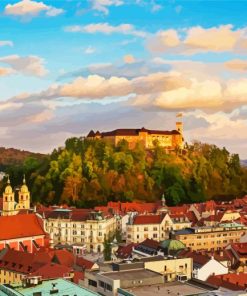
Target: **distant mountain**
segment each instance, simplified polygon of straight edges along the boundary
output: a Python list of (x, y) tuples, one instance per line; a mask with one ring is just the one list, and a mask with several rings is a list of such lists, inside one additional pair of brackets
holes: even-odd
[(247, 167), (247, 160), (241, 160), (240, 162), (242, 166)]
[(27, 151), (12, 148), (8, 148), (0, 147), (0, 168), (2, 171), (3, 169), (9, 166), (22, 164), (24, 160), (30, 157), (35, 157), (33, 158), (39, 159), (43, 157), (44, 155), (38, 153), (34, 153)]

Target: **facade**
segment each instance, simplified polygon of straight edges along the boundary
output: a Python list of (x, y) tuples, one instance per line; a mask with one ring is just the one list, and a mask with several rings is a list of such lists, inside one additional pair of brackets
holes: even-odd
[(82, 249), (89, 252), (102, 252), (104, 247), (104, 239), (107, 238), (117, 230), (117, 217), (112, 215), (105, 215), (101, 212), (81, 209), (58, 209), (46, 212), (38, 211), (43, 218), (46, 231), (50, 234), (52, 243), (52, 245), (63, 244), (73, 245), (75, 249), (80, 250)]
[(167, 213), (163, 213), (156, 215), (158, 214), (152, 215), (153, 214), (145, 215), (137, 215), (130, 219), (129, 223), (127, 225), (127, 238), (126, 242), (128, 243), (132, 242), (135, 243), (139, 243), (147, 239), (153, 239), (159, 241), (166, 239), (169, 235), (169, 233), (172, 229), (172, 225), (173, 223), (170, 217)]
[(9, 177), (8, 179), (8, 183), (3, 194), (2, 209), (2, 216), (7, 216), (16, 215), (21, 210), (29, 210), (30, 208), (30, 193), (26, 184), (26, 181), (24, 176), (22, 187), (21, 185), (21, 187), (18, 193), (18, 204), (15, 200), (15, 193), (11, 187)]
[(153, 257), (140, 259), (144, 262), (144, 268), (155, 272), (160, 274), (164, 277), (164, 281), (166, 282), (170, 282), (175, 281), (180, 277), (181, 279), (181, 276), (184, 280), (188, 280), (191, 279), (192, 269), (192, 259), (190, 258), (167, 258), (165, 259), (160, 256), (157, 256), (157, 258)]
[(226, 247), (226, 249), (230, 252), (232, 261), (231, 259), (232, 268), (236, 270), (238, 271), (236, 272), (247, 272), (247, 243), (233, 243)]
[(241, 224), (235, 223), (228, 223), (224, 224), (219, 224), (219, 226), (213, 227), (198, 227), (188, 228), (174, 232), (174, 237), (184, 243), (186, 247), (192, 250), (220, 250), (226, 247), (228, 244), (238, 242), (242, 236), (246, 234), (247, 230), (247, 227)]
[(101, 132), (97, 131), (96, 134), (92, 129), (86, 137), (93, 140), (98, 139), (102, 139), (107, 141), (111, 143), (116, 146), (117, 146), (120, 141), (124, 140), (128, 142), (130, 149), (135, 147), (137, 143), (142, 143), (146, 149), (151, 149), (155, 147), (156, 143), (160, 146), (165, 148), (168, 150), (173, 150), (177, 148), (184, 148), (183, 130), (183, 126), (182, 122), (176, 122), (176, 130), (169, 131), (157, 130), (149, 130), (145, 128), (137, 129), (118, 129), (108, 132)]
[(31, 253), (37, 251), (41, 247), (45, 246), (48, 242), (47, 235), (43, 228), (42, 224), (42, 220), (34, 214), (19, 214), (21, 215), (0, 216), (0, 250), (5, 248), (9, 248), (20, 251), (25, 251)]

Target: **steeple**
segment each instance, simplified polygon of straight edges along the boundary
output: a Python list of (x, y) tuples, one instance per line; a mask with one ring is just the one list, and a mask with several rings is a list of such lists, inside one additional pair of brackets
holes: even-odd
[(9, 175), (8, 176), (7, 181), (7, 185), (3, 194), (3, 210), (2, 215), (5, 216), (14, 215), (15, 213), (15, 198), (13, 190), (11, 186)]
[(161, 202), (162, 202), (162, 206), (165, 207), (166, 206), (166, 202), (165, 195), (163, 192)]
[(18, 208), (21, 209), (30, 209), (30, 193), (28, 188), (26, 184), (26, 182), (25, 173), (23, 176), (23, 184), (20, 189), (19, 194), (19, 201)]

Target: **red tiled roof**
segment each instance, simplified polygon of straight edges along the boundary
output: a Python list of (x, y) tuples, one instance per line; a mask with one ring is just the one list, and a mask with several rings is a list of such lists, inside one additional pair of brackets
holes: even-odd
[(164, 217), (163, 215), (139, 215), (135, 216), (133, 221), (133, 225), (137, 225), (150, 224), (159, 224), (163, 221)]
[(59, 263), (60, 264), (68, 267), (72, 267), (74, 262), (74, 255), (70, 252), (66, 250), (54, 250), (52, 261), (55, 263)]
[(220, 287), (224, 287), (224, 288), (236, 291), (241, 290), (245, 290), (247, 287), (247, 273), (232, 273), (230, 274), (218, 275), (214, 276), (210, 276), (207, 280), (207, 282), (216, 286)]
[(237, 253), (239, 257), (247, 257), (247, 242), (245, 243), (235, 243), (231, 244), (232, 249)]
[(156, 249), (160, 247), (160, 243), (159, 242), (152, 239), (148, 239), (148, 238), (136, 246), (141, 246), (141, 245), (149, 248)]
[(130, 244), (123, 246), (119, 246), (117, 251), (116, 254), (117, 252), (117, 257), (121, 258), (122, 259), (126, 259), (130, 257), (132, 253), (133, 247), (137, 244), (131, 243)]
[(63, 265), (51, 263), (49, 263), (39, 268), (34, 272), (31, 273), (31, 276), (42, 276), (42, 279), (52, 279), (59, 278), (68, 277), (70, 272), (71, 272), (71, 268)]
[(204, 254), (194, 251), (187, 250), (183, 250), (179, 253), (179, 257), (186, 258), (192, 258), (194, 263), (201, 265), (205, 265), (207, 262), (211, 260), (211, 256), (207, 255), (209, 254)]
[(2, 216), (0, 218), (0, 240), (15, 239), (15, 238), (30, 237), (42, 235), (46, 234), (43, 229), (41, 225), (42, 225), (42, 223), (38, 217), (34, 214), (22, 214), (24, 215)]
[(86, 259), (82, 257), (77, 257), (76, 260), (76, 265), (77, 265), (83, 268), (84, 269), (88, 269), (88, 270), (92, 269), (92, 268), (95, 264), (95, 263)]

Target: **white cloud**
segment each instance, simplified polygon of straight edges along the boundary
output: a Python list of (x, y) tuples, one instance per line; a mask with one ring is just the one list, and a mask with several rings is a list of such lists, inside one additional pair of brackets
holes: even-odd
[(45, 12), (46, 15), (51, 17), (56, 16), (64, 12), (64, 10), (63, 9), (59, 9), (52, 6), (49, 6), (42, 2), (40, 2), (29, 0), (23, 0), (13, 4), (6, 4), (4, 12), (6, 15), (10, 15), (22, 17), (33, 17), (38, 16), (41, 12)]
[(197, 53), (216, 52), (236, 52), (243, 51), (247, 49), (247, 28), (238, 29), (234, 29), (232, 25), (222, 25), (218, 27), (204, 28), (198, 26), (183, 30), (179, 31), (173, 29), (161, 31), (158, 32), (147, 40), (147, 46), (150, 51), (157, 52), (163, 52), (179, 54), (192, 55)]
[(85, 54), (91, 54), (95, 53), (96, 49), (94, 47), (90, 46), (88, 46), (84, 51)]
[(6, 40), (1, 41), (0, 39), (0, 47), (7, 46), (11, 46), (12, 47), (14, 45), (12, 41)]
[(127, 35), (131, 35), (139, 37), (145, 37), (146, 33), (142, 31), (136, 30), (134, 26), (130, 24), (122, 24), (115, 26), (113, 26), (108, 23), (96, 23), (94, 24), (90, 24), (83, 26), (79, 25), (69, 26), (65, 27), (65, 31), (68, 32), (88, 33), (91, 34), (100, 33), (108, 35), (109, 34), (117, 33)]
[(16, 55), (10, 55), (12, 56), (7, 56), (0, 58), (0, 63), (2, 63), (6, 64), (10, 66), (12, 72), (21, 73), (27, 75), (36, 76), (40, 77), (45, 76), (48, 72), (45, 67), (44, 64), (44, 60), (41, 58), (37, 56), (29, 56), (23, 57)]
[(92, 0), (90, 1), (91, 3), (92, 9), (104, 13), (102, 14), (108, 15), (109, 13), (109, 7), (114, 6), (120, 6), (124, 4), (124, 1), (120, 0)]

